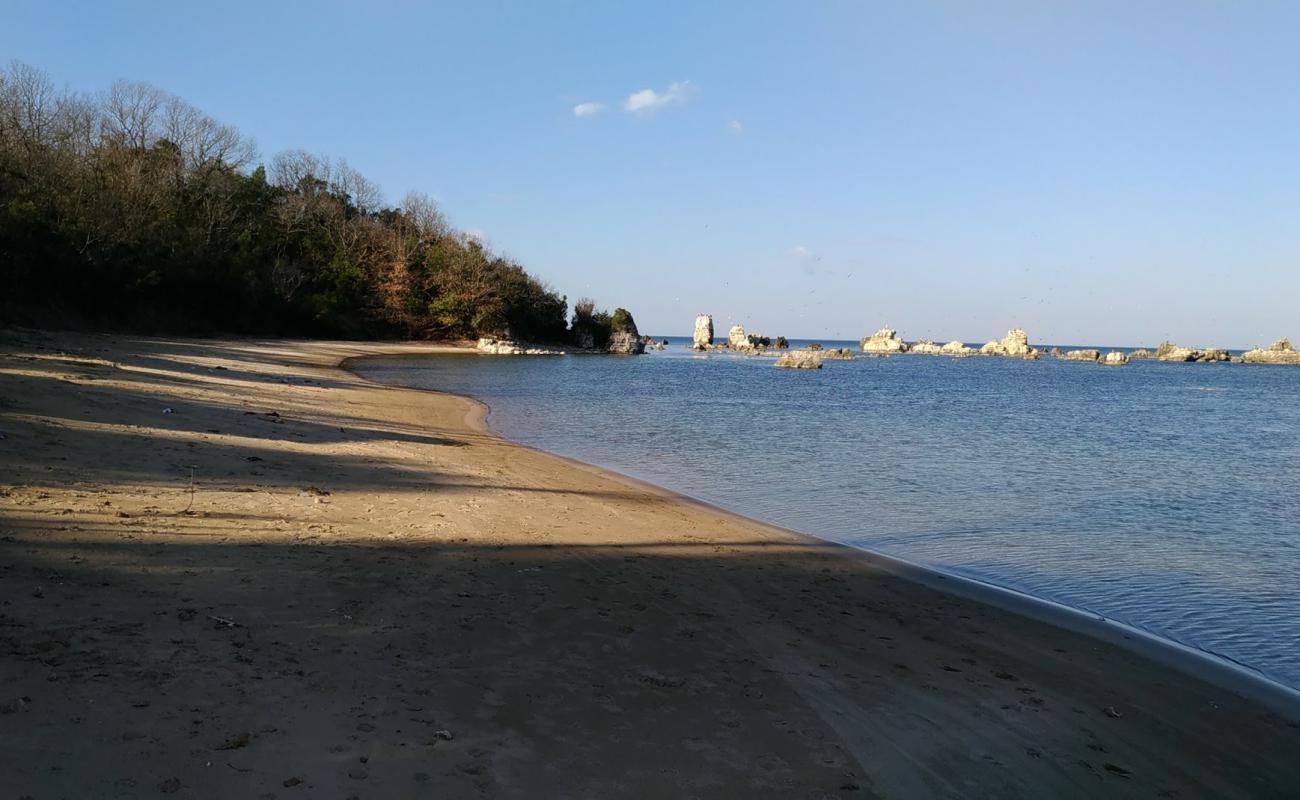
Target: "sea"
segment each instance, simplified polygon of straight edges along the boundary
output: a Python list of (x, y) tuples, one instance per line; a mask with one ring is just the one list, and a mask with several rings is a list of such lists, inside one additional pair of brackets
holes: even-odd
[[(376, 382), (470, 395), (488, 404), (490, 428), (511, 440), (620, 472), (747, 516), (1095, 614), (1236, 663), (1284, 685), (1300, 690), (1300, 367), (1136, 361), (1122, 368), (1072, 361), (898, 355), (826, 362), (822, 370), (774, 369), (774, 357), (692, 352), (685, 337), (668, 337), (668, 348), (633, 357), (591, 355), (488, 357), (472, 354), (368, 359), (353, 369)], [(820, 341), (824, 346), (857, 348), (856, 342)]]

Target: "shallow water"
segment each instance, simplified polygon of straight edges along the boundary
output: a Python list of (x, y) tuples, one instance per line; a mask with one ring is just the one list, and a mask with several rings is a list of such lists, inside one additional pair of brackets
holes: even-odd
[(1255, 365), (1134, 363), (1122, 368), (1059, 361), (911, 356), (830, 362), (820, 371), (773, 369), (772, 359), (691, 353), (677, 339), (669, 350), (640, 357), (406, 357), (363, 361), (357, 371), (376, 381), (473, 395), (491, 405), (490, 425), (507, 438), (626, 473), (762, 520), (896, 556), (1097, 613), (1245, 664), (1300, 689), (1300, 368)]

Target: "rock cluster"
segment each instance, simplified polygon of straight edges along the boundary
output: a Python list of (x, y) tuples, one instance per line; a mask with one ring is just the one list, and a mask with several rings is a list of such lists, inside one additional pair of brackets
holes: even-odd
[(970, 347), (959, 341), (954, 340), (944, 345), (940, 349), (941, 354), (948, 356), (965, 357), (977, 355), (980, 351)]
[(822, 358), (832, 360), (855, 360), (856, 356), (849, 348), (835, 348), (822, 351)]
[(1131, 357), (1127, 354), (1119, 351), (1110, 351), (1100, 361), (1101, 364), (1115, 366), (1128, 364)]
[(712, 344), (714, 334), (713, 321), (711, 316), (706, 314), (701, 314), (696, 317), (695, 321), (692, 344), (693, 349), (702, 351), (708, 349)]
[(1267, 349), (1256, 348), (1246, 352), (1242, 358), (1247, 363), (1278, 364), (1300, 365), (1300, 351), (1293, 346), (1288, 339), (1280, 339)]
[(779, 368), (806, 369), (822, 369), (822, 353), (808, 349), (790, 351), (781, 355), (775, 362), (775, 366)]
[(1059, 357), (1064, 360), (1084, 361), (1095, 362), (1101, 359), (1101, 352), (1095, 349), (1081, 349), (1066, 352)]
[(938, 355), (942, 354), (942, 350), (941, 346), (934, 342), (929, 340), (923, 340), (910, 345), (908, 352), (916, 354), (929, 355)]
[(880, 354), (881, 353), (903, 353), (909, 350), (908, 344), (899, 337), (896, 330), (891, 328), (881, 328), (870, 336), (860, 340), (860, 347), (863, 352)]
[(1038, 351), (1029, 345), (1027, 333), (1021, 329), (1012, 329), (1001, 341), (990, 341), (981, 348), (979, 352), (984, 355), (1002, 356), (1035, 359), (1039, 357)]
[(1174, 362), (1207, 362), (1230, 361), (1231, 357), (1227, 350), (1213, 348), (1209, 349), (1201, 349), (1178, 346), (1167, 341), (1158, 346), (1154, 356), (1161, 361)]

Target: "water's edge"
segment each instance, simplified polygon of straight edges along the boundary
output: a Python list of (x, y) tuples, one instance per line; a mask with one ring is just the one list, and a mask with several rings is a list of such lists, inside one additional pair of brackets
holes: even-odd
[(1253, 668), (1216, 653), (1182, 643), (1108, 617), (968, 576), (958, 574), (860, 546), (842, 543), (738, 513), (693, 496), (600, 466), (505, 438), (488, 424), (491, 407), (484, 399), (447, 391), (376, 382), (359, 371), (367, 360), (413, 356), (409, 351), (346, 357), (335, 366), (365, 383), (408, 391), (423, 392), (456, 399), (466, 404), (465, 425), (475, 432), (485, 434), (518, 447), (559, 460), (578, 469), (751, 524), (789, 535), (820, 547), (833, 548), (840, 556), (862, 561), (922, 586), (977, 602), (1114, 645), (1257, 702), (1294, 721), (1300, 721), (1300, 692), (1263, 674)]

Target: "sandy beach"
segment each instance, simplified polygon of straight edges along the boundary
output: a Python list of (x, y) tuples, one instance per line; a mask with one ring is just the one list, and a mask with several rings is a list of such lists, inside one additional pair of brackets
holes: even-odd
[(733, 516), (634, 481), (504, 441), (486, 430), (482, 405), (452, 395), (376, 386), (339, 367), (349, 357), (456, 349), (449, 346), (236, 340), (201, 341), (9, 331), (0, 334), (0, 729), (4, 798), (158, 797), (797, 797), (1294, 797), (1300, 794), (1300, 725), (1292, 712), (1171, 666), (1174, 660), (942, 589), (940, 580), (916, 580), (872, 556)]

